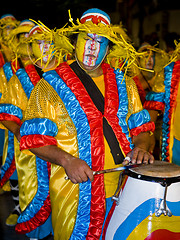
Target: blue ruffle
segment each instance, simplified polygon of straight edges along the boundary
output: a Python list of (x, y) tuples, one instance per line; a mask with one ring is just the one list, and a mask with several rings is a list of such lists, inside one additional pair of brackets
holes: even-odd
[(150, 121), (151, 118), (150, 117), (149, 112), (145, 109), (141, 111), (133, 114), (129, 117), (128, 122), (129, 128), (132, 129), (140, 126)]
[(165, 108), (163, 117), (162, 132), (162, 160), (165, 160), (166, 158), (166, 152), (167, 152), (166, 148), (168, 145), (167, 141), (169, 137), (168, 138), (169, 128), (169, 114), (170, 106), (171, 84), (172, 74), (174, 66), (174, 62), (172, 62), (172, 63), (165, 67), (164, 71), (164, 75), (165, 93), (165, 98), (164, 100), (165, 104)]
[(8, 82), (13, 75), (12, 67), (11, 66), (11, 62), (8, 62), (4, 64), (3, 67), (4, 73), (6, 77), (7, 81)]
[(28, 97), (29, 100), (32, 89), (33, 91), (34, 86), (31, 81), (29, 77), (24, 68), (19, 69), (16, 73), (16, 77), (17, 76), (23, 88), (24, 92), (25, 92), (27, 97)]
[(14, 156), (14, 134), (10, 131), (8, 131), (8, 146), (6, 160), (4, 164), (3, 166), (2, 164), (1, 171), (1, 179), (3, 178), (7, 170), (8, 170), (12, 163)]
[(55, 123), (49, 119), (45, 118), (34, 118), (36, 119), (26, 120), (22, 125), (20, 131), (21, 136), (28, 135), (32, 135), (37, 134), (50, 136), (55, 137), (57, 135), (58, 131), (58, 129), (56, 123)]
[[(72, 120), (76, 128), (77, 132), (78, 145), (79, 153), (79, 158), (84, 160), (91, 168), (91, 146), (90, 129), (88, 121), (86, 115), (82, 109), (78, 101), (75, 96), (70, 89), (59, 76), (55, 71), (50, 71), (43, 74), (44, 79), (51, 85), (58, 94), (63, 102), (66, 108), (68, 113)], [(76, 220), (74, 228), (70, 239), (84, 239), (87, 234), (89, 226), (90, 220), (91, 196), (91, 183), (88, 179), (88, 181), (79, 184), (79, 201)]]
[(164, 102), (164, 99), (165, 93), (163, 92), (158, 93), (160, 92), (155, 92), (151, 91), (153, 92), (148, 92), (146, 96), (146, 101), (153, 101), (160, 102)]
[(126, 87), (126, 82), (124, 78), (124, 73), (118, 69), (116, 70), (114, 70), (116, 77), (117, 86), (118, 90), (119, 100), (119, 106), (118, 110), (117, 115), (119, 119), (119, 125), (121, 126), (122, 130), (122, 131), (126, 136), (126, 137), (130, 144), (130, 148), (133, 149), (134, 145), (132, 144), (132, 140), (130, 136), (129, 137), (129, 132), (127, 124), (126, 119), (128, 112), (128, 97)]
[(0, 113), (5, 113), (16, 116), (17, 117), (18, 117), (21, 121), (23, 117), (22, 110), (18, 107), (14, 105), (10, 104), (0, 104)]
[(35, 196), (31, 202), (27, 207), (21, 214), (18, 219), (18, 223), (20, 223), (28, 221), (35, 216), (35, 215), (41, 208), (44, 204), (44, 202), (46, 199), (49, 193), (49, 182), (48, 171), (47, 162), (37, 157), (36, 158), (37, 177), (38, 183), (38, 188)]

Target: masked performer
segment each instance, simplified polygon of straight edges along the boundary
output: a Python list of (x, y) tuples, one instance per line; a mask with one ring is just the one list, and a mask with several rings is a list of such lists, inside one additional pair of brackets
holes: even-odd
[[(32, 155), (27, 155), (20, 152), (17, 138), (14, 145), (15, 149), (15, 161), (18, 173), (20, 206), (22, 212), (18, 220), (18, 224), (16, 226), (16, 230), (20, 233), (27, 234), (27, 236), (31, 238), (41, 239), (52, 233), (51, 222), (51, 210), (49, 196), (49, 169), (48, 164)], [(2, 100), (0, 107), (1, 111), (1, 123), (14, 134), (18, 131), (23, 120), (23, 113), (27, 105), (28, 99), (33, 88), (42, 77), (41, 62), (39, 63), (39, 67), (34, 66), (32, 62), (35, 56), (31, 56), (31, 50), (27, 44), (29, 33), (31, 35), (39, 30), (37, 27), (33, 28), (34, 24), (30, 21), (23, 21), (17, 29), (12, 32), (11, 41), (14, 45), (14, 38), (18, 35), (18, 41), (16, 45), (11, 48), (14, 48), (15, 54), (18, 58), (18, 62), (21, 67), (11, 78), (8, 83), (7, 93)], [(38, 58), (41, 56), (42, 48), (47, 47), (49, 43), (43, 41), (32, 43), (32, 50)], [(28, 162), (32, 162), (35, 161), (37, 171), (32, 173), (30, 164), (25, 169), (25, 164), (19, 165), (19, 162), (23, 163)], [(29, 179), (32, 179), (32, 183), (31, 188), (29, 188)], [(43, 64), (45, 61), (47, 56), (44, 56)], [(32, 31), (29, 32), (30, 28)]]
[[(78, 33), (75, 43), (75, 56), (76, 60), (59, 64), (55, 70), (44, 73), (43, 78), (36, 86), (32, 92), (25, 115), (26, 120), (21, 127), (21, 150), (31, 149), (37, 156), (51, 163), (50, 191), (52, 210), (52, 220), (55, 240), (64, 239), (100, 239), (106, 213), (111, 205), (111, 197), (115, 191), (118, 183), (119, 173), (113, 173), (103, 175), (93, 176), (93, 171), (116, 167), (121, 163), (126, 155), (130, 157), (133, 163), (153, 162), (153, 157), (148, 152), (149, 131), (153, 131), (154, 124), (150, 122), (150, 117), (147, 110), (143, 110), (135, 84), (130, 78), (126, 78), (123, 72), (111, 68), (104, 60), (109, 50), (109, 39), (123, 49), (123, 40), (118, 37), (111, 28), (109, 15), (98, 9), (91, 9), (83, 14), (77, 25), (72, 22), (72, 27), (57, 30), (59, 38), (55, 35), (54, 40), (56, 46), (62, 44), (62, 48), (73, 48), (67, 37), (61, 41), (63, 34), (69, 36)], [(65, 180), (66, 173), (70, 180)], [(128, 47), (132, 49), (127, 43)]]
[[(14, 139), (13, 134), (6, 129), (4, 132), (5, 137), (4, 142), (2, 159), (1, 178), (5, 177), (4, 178), (1, 183), (2, 190), (11, 190), (13, 200), (15, 204), (15, 207), (12, 214), (6, 219), (6, 225), (13, 226), (17, 223), (17, 219), (19, 214), (18, 190), (17, 175), (16, 173), (12, 176), (15, 168), (12, 166), (13, 171), (11, 171), (9, 167), (14, 160)], [(18, 24), (17, 20), (11, 15), (3, 15), (0, 20), (1, 36), (1, 41), (0, 45), (1, 49), (0, 54), (0, 62), (1, 66), (0, 71), (0, 98), (2, 99), (3, 94), (7, 92), (7, 86), (8, 82), (12, 75), (16, 72), (20, 65), (14, 63), (16, 62), (13, 59), (13, 52), (11, 48), (7, 39), (9, 35), (12, 31)], [(11, 175), (10, 188), (9, 185), (9, 179)], [(9, 170), (12, 172), (9, 174)]]
[(180, 78), (179, 71), (180, 66), (179, 57), (179, 43), (176, 49), (173, 54), (171, 52), (170, 64), (166, 65), (163, 71), (164, 73), (164, 78), (160, 79), (161, 81), (156, 82), (153, 86), (152, 91), (147, 95), (146, 100), (144, 107), (149, 110), (152, 119), (156, 122), (158, 114), (163, 113), (162, 126), (162, 138), (161, 157), (163, 161), (169, 161), (174, 163), (180, 165), (179, 156), (179, 143), (180, 139), (179, 132), (179, 98), (180, 100), (179, 85)]

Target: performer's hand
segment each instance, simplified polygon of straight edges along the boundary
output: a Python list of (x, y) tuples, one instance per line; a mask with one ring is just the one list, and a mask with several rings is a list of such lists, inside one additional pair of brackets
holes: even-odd
[[(133, 150), (128, 153), (126, 157), (129, 157), (132, 164), (138, 163), (136, 164), (146, 163), (144, 164), (152, 163), (154, 162), (154, 158), (152, 154), (148, 151), (151, 149), (151, 138), (150, 134), (146, 132), (143, 132), (138, 135), (133, 137), (133, 142), (135, 146)], [(126, 159), (123, 163), (125, 165), (128, 163)]]
[(91, 182), (94, 180), (93, 172), (87, 164), (86, 162), (78, 158), (76, 158), (72, 156), (71, 159), (67, 160), (66, 163), (63, 164), (63, 166), (69, 179), (74, 183), (79, 183), (86, 182), (88, 179), (89, 178)]
[[(143, 163), (146, 164), (151, 163), (151, 165), (154, 161), (154, 158), (152, 154), (151, 154), (145, 150), (139, 147), (135, 147), (134, 149), (127, 154), (127, 157), (129, 157), (131, 161), (131, 163), (135, 164), (135, 163), (139, 164)], [(126, 159), (123, 163), (125, 166), (127, 163)]]

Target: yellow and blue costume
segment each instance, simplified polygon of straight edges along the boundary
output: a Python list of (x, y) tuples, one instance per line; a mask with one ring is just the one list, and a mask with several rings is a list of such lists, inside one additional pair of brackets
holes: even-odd
[[(93, 170), (102, 170), (108, 163), (109, 159), (106, 158), (105, 151), (102, 121), (103, 116), (94, 105), (79, 79), (71, 69), (67, 63), (62, 63), (53, 71), (49, 71), (43, 75), (43, 79), (37, 84), (29, 100), (29, 106), (26, 111), (26, 119), (21, 128), (21, 150), (48, 145), (56, 145), (69, 153), (86, 161)], [(108, 194), (108, 188), (104, 187), (104, 179), (103, 175), (96, 177), (93, 183), (89, 181), (75, 185), (68, 181), (64, 180), (65, 173), (63, 168), (52, 164), (50, 182), (50, 192), (52, 207), (52, 217), (55, 239), (68, 239), (80, 234), (84, 239), (93, 236), (100, 237), (105, 213), (105, 199)], [(118, 70), (114, 71), (108, 64), (103, 64), (105, 88), (108, 89), (105, 95), (105, 110), (104, 115), (112, 127), (117, 137), (125, 156), (133, 147), (129, 133), (128, 128), (131, 128), (131, 133), (135, 135), (142, 131), (148, 131), (152, 130), (149, 115), (146, 110), (143, 110), (139, 99), (135, 85), (131, 80), (123, 80), (124, 74)], [(114, 181), (111, 186), (115, 189), (118, 181), (118, 173)], [(114, 164), (109, 164), (109, 168), (114, 166)], [(112, 196), (112, 191), (108, 197)]]
[[(171, 57), (169, 61), (171, 63), (164, 65), (164, 70), (161, 71), (161, 76), (163, 73), (163, 77), (159, 77), (157, 81), (155, 81), (152, 87), (152, 91), (149, 92), (146, 97), (146, 101), (143, 107), (149, 110), (155, 110), (163, 112), (162, 135), (162, 142), (161, 157), (163, 161), (173, 162), (179, 165), (180, 164), (179, 160), (173, 160), (175, 152), (173, 154), (173, 148), (178, 149), (177, 145), (180, 139), (179, 132), (179, 111), (178, 113), (180, 95), (179, 90), (179, 83), (180, 79), (179, 70), (180, 64), (179, 60), (174, 60), (177, 59), (178, 47), (177, 49)], [(177, 159), (177, 155), (175, 158)]]
[[(38, 82), (32, 92), (24, 115), (25, 119), (20, 129), (21, 137), (20, 147), (23, 152), (29, 149), (50, 145), (55, 145), (74, 156), (84, 160), (95, 171), (101, 170), (107, 167), (111, 168), (115, 166), (112, 155), (104, 138), (103, 127), (103, 119), (106, 119), (113, 130), (124, 156), (133, 148), (131, 136), (137, 135), (141, 132), (149, 131), (153, 130), (154, 126), (150, 121), (150, 117), (147, 111), (143, 109), (139, 97), (134, 81), (129, 78), (119, 69), (115, 70), (106, 63), (102, 63), (103, 74), (102, 78), (93, 80), (104, 94), (104, 113), (100, 112), (95, 105), (80, 79), (71, 68), (73, 62), (65, 62), (60, 64), (53, 70), (45, 72), (42, 79)], [(103, 175), (95, 176), (95, 180), (91, 183), (89, 180), (78, 185), (74, 184), (70, 181), (65, 180), (65, 172), (63, 167), (51, 163), (50, 190), (50, 194), (52, 210), (52, 221), (55, 239), (99, 239), (101, 235), (106, 211), (106, 199), (112, 196), (115, 191), (118, 182), (119, 174), (115, 172), (104, 177)], [(68, 41), (59, 41), (64, 33), (68, 34), (63, 38), (67, 40), (67, 35), (76, 33), (79, 31), (89, 32), (100, 31), (99, 35), (107, 36), (117, 42), (118, 37), (111, 29), (102, 23), (103, 12), (97, 9), (93, 9), (93, 14), (87, 14), (96, 22), (89, 21), (86, 27), (86, 23), (80, 23), (69, 28), (57, 30), (59, 36), (55, 35), (53, 39), (56, 48), (54, 49), (55, 55), (58, 47), (63, 49), (58, 56), (63, 57), (62, 52), (65, 51), (65, 46), (71, 50), (74, 48)], [(94, 19), (94, 10), (98, 11)], [(109, 18), (105, 14), (105, 22)], [(34, 167), (32, 163), (32, 172)], [(63, 42), (67, 43), (62, 46)]]
[[(22, 212), (18, 220), (16, 227), (16, 231), (20, 233), (27, 234), (27, 236), (40, 239), (45, 237), (52, 232), (51, 221), (51, 207), (49, 193), (49, 187), (50, 165), (32, 154), (28, 155), (20, 152), (19, 145), (15, 137), (15, 141), (13, 144), (15, 154), (14, 169), (17, 169), (19, 185), (19, 197), (20, 207)], [(9, 79), (6, 92), (1, 99), (0, 110), (1, 121), (13, 121), (21, 126), (23, 119), (23, 114), (25, 110), (32, 90), (37, 83), (42, 77), (38, 68), (33, 65), (31, 61), (24, 61), (19, 59), (21, 66), (15, 74)], [(15, 34), (29, 31), (34, 25), (31, 21), (28, 27), (26, 22), (23, 22), (23, 26), (21, 25), (19, 30), (15, 29)], [(35, 167), (32, 172), (30, 163), (32, 163)], [(12, 162), (9, 168), (12, 172)], [(33, 180), (29, 186), (29, 179)], [(28, 161), (29, 165), (25, 165)]]

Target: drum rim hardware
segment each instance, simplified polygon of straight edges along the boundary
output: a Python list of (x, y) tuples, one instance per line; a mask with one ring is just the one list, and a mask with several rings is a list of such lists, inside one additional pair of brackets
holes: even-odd
[(159, 177), (149, 176), (141, 174), (134, 172), (133, 173), (130, 169), (126, 169), (125, 172), (125, 174), (133, 178), (137, 178), (136, 179), (148, 181), (160, 183), (161, 185), (165, 187), (166, 185), (170, 186), (173, 183), (179, 182), (180, 180), (180, 176), (172, 177)]
[(155, 211), (155, 216), (158, 217), (160, 217), (163, 213), (164, 215), (165, 216), (171, 217), (172, 216), (172, 212), (171, 211), (168, 207), (166, 201), (166, 199), (168, 186), (167, 183), (164, 187), (164, 195), (163, 199), (162, 199), (158, 210)]

